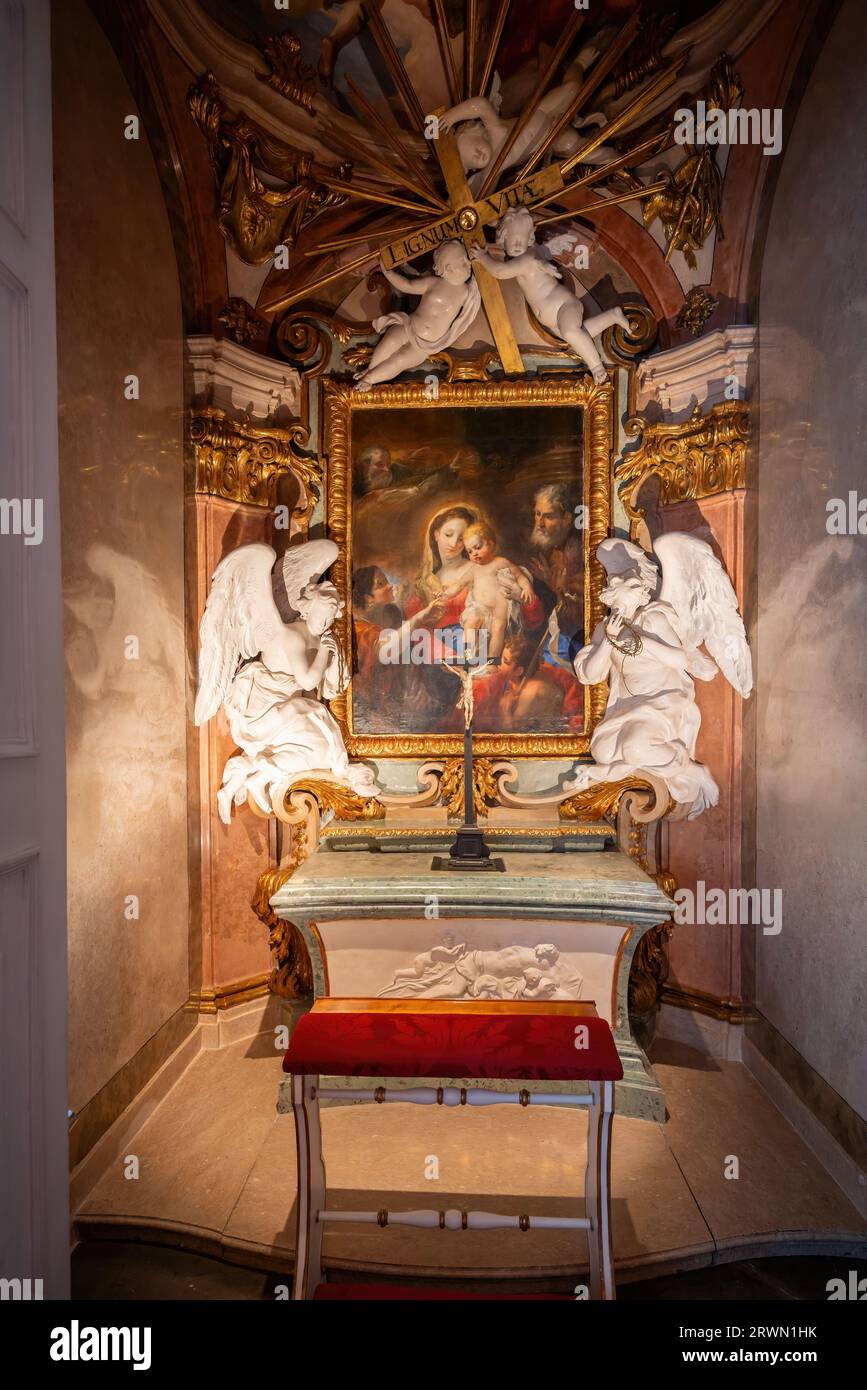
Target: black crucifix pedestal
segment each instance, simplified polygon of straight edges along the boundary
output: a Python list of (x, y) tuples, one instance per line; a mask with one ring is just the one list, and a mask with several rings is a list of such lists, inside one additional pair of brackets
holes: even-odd
[(474, 705), (472, 685), (473, 679), (484, 668), (499, 664), (499, 658), (488, 658), (483, 661), (475, 661), (466, 653), (464, 663), (447, 663), (447, 669), (460, 678), (463, 692), (461, 702), (464, 714), (463, 786), (464, 800), (464, 818), (448, 856), (433, 856), (431, 870), (488, 871), (505, 871), (505, 862), (500, 858), (492, 858), (481, 828), (476, 822), (474, 799), (473, 754), (473, 715)]

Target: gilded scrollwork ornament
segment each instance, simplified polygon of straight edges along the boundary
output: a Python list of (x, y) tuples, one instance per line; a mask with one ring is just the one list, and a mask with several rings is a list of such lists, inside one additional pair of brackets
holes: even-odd
[(624, 793), (635, 791), (646, 793), (652, 800), (649, 805), (649, 811), (655, 818), (657, 811), (660, 818), (671, 808), (671, 799), (663, 785), (638, 776), (615, 782), (598, 783), (570, 796), (560, 803), (558, 813), (561, 821), (615, 821)]
[(324, 324), (316, 315), (287, 315), (278, 326), (275, 337), (277, 347), (282, 357), (294, 367), (306, 379), (309, 391), (309, 379), (314, 378), (327, 369), (331, 356), (333, 342)]
[(622, 306), (629, 325), (625, 330), (618, 322), (606, 329), (602, 336), (602, 345), (607, 357), (628, 366), (632, 365), (637, 358), (651, 351), (658, 337), (658, 323), (650, 308), (645, 304), (635, 301), (626, 301)]
[(336, 821), (380, 820), (385, 818), (385, 805), (374, 796), (365, 797), (338, 783), (323, 779), (302, 779), (289, 789), (286, 796), (287, 807), (293, 808), (298, 793), (306, 793), (314, 797), (318, 804), (320, 815), (331, 812)]
[(261, 80), (266, 82), (290, 101), (312, 114), (314, 110), (314, 101), (318, 88), (317, 78), (315, 69), (301, 60), (301, 43), (291, 31), (287, 30), (278, 35), (272, 35), (263, 40), (262, 51), (271, 71), (267, 74), (257, 74)]
[(302, 519), (308, 515), (321, 489), (322, 473), (319, 457), (303, 455), (298, 446), (307, 436), (306, 428), (298, 423), (287, 428), (273, 426), (258, 426), (234, 419), (219, 407), (205, 407), (193, 412), (190, 430), (196, 465), (195, 491), (271, 509), (276, 505), (278, 480), (287, 473), (293, 473), (301, 485), (301, 494), (295, 512), (296, 518)]
[(252, 911), (269, 930), (269, 944), (272, 960), (272, 969), (269, 979), (269, 991), (278, 996), (292, 999), (302, 997), (310, 993), (313, 987), (310, 959), (301, 933), (294, 924), (278, 917), (270, 906), (270, 899), (289, 880), (308, 854), (308, 842), (305, 824), (301, 823), (293, 828), (291, 855), (284, 864), (265, 870), (259, 877), (251, 902)]
[(745, 487), (746, 455), (750, 437), (749, 407), (741, 400), (717, 403), (705, 416), (697, 405), (688, 421), (676, 423), (652, 423), (642, 415), (627, 418), (624, 428), (628, 436), (641, 436), (640, 448), (624, 457), (615, 472), (615, 483), (620, 489), (620, 499), (631, 522), (635, 525), (646, 515), (637, 499), (647, 478), (655, 476), (659, 479), (659, 505), (669, 505), (686, 500), (694, 500)]
[[(277, 245), (294, 246), (301, 230), (328, 208), (342, 206), (347, 200), (346, 194), (327, 187), (318, 177), (311, 154), (298, 152), (280, 142), (242, 113), (231, 114), (226, 107), (213, 74), (207, 73), (189, 90), (188, 104), (192, 117), (208, 141), (210, 158), (218, 188), (218, 225), (230, 246), (246, 264), (261, 265), (273, 258)], [(279, 187), (263, 181), (260, 171), (276, 181)]]
[[(493, 761), (485, 758), (473, 758), (473, 803), (475, 816), (487, 819), (489, 807), (499, 804), (499, 796)], [(446, 760), (441, 776), (439, 790), (441, 799), (445, 802), (448, 819), (462, 819), (464, 811), (464, 765), (462, 757)]]
[(630, 1014), (647, 1015), (655, 1011), (660, 1000), (661, 992), (669, 973), (667, 945), (673, 931), (673, 923), (669, 921), (647, 931), (638, 943), (631, 967), (628, 994), (628, 1006)]

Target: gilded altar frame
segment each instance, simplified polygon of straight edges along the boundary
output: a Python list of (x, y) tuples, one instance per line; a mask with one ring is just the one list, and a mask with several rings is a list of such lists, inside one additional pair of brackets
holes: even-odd
[[(413, 408), (426, 411), (458, 406), (490, 407), (519, 406), (542, 410), (551, 406), (574, 406), (583, 412), (583, 496), (587, 521), (584, 533), (584, 578), (585, 632), (589, 633), (606, 612), (600, 598), (606, 575), (596, 558), (596, 548), (613, 530), (612, 454), (614, 439), (614, 394), (612, 378), (596, 385), (587, 374), (550, 372), (529, 379), (440, 382), (434, 398), (422, 382), (397, 382), (358, 393), (347, 380), (328, 376), (321, 381), (320, 447), (323, 461), (327, 531), (340, 549), (331, 576), (346, 605), (335, 629), (344, 652), (352, 647), (352, 417), (356, 411)], [(482, 756), (574, 758), (588, 751), (592, 731), (605, 712), (607, 684), (586, 687), (584, 733), (480, 733), (474, 736), (474, 751)], [(462, 750), (462, 736), (448, 733), (392, 734), (357, 733), (352, 728), (351, 680), (348, 688), (329, 705), (342, 731), (350, 757), (425, 758), (458, 755)]]

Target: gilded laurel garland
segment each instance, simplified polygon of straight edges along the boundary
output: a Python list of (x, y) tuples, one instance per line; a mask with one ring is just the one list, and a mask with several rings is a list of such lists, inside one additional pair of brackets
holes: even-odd
[[(351, 594), (352, 538), (349, 517), (351, 475), (351, 422), (354, 411), (407, 408), (424, 411), (453, 406), (574, 406), (582, 411), (584, 424), (584, 497), (588, 518), (585, 535), (584, 598), (589, 630), (605, 615), (600, 596), (605, 580), (604, 569), (596, 558), (596, 548), (611, 530), (611, 458), (613, 431), (613, 389), (611, 379), (595, 385), (588, 375), (550, 373), (527, 379), (441, 382), (436, 399), (427, 399), (422, 381), (400, 381), (378, 386), (365, 393), (354, 392), (350, 382), (331, 377), (322, 378), (323, 453), (327, 459), (326, 486), (328, 532), (340, 550), (331, 574), (339, 593), (345, 597), (346, 611), (334, 628), (345, 651), (351, 649)], [(586, 687), (584, 734), (476, 734), (473, 749), (479, 756), (575, 756), (587, 750), (592, 729), (605, 712), (608, 691), (605, 685)], [(351, 681), (347, 691), (329, 703), (340, 726), (351, 757), (453, 757), (462, 753), (462, 737), (452, 734), (384, 735), (356, 734), (351, 725)]]
[(655, 475), (659, 480), (659, 505), (669, 505), (686, 500), (698, 499), (745, 487), (746, 453), (750, 437), (749, 408), (742, 400), (716, 404), (706, 416), (697, 405), (689, 420), (679, 423), (652, 424), (641, 414), (630, 418), (624, 423), (627, 434), (641, 437), (640, 449), (625, 456), (615, 473), (615, 483), (620, 486), (620, 499), (633, 525), (644, 517), (644, 509), (638, 505), (638, 496), (645, 481)]
[(309, 514), (321, 487), (321, 470), (318, 458), (309, 458), (297, 452), (296, 445), (306, 437), (306, 429), (298, 424), (285, 428), (273, 426), (256, 426), (233, 419), (218, 407), (206, 407), (193, 413), (190, 431), (196, 465), (196, 492), (267, 508), (275, 507), (277, 485), (281, 476), (292, 472), (302, 485), (302, 500), (295, 515)]

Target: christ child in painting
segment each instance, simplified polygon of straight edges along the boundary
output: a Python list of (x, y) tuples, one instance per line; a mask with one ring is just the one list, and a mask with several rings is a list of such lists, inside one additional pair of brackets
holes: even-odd
[(503, 583), (508, 580), (519, 589), (521, 605), (530, 603), (534, 596), (532, 582), (526, 573), (497, 552), (497, 536), (492, 527), (485, 522), (475, 522), (464, 532), (464, 544), (469, 561), (470, 588), (461, 618), (467, 656), (472, 659), (479, 655), (479, 632), (487, 632), (487, 647), (480, 655), (498, 658), (502, 653), (510, 618), (516, 616), (513, 600), (504, 592)]

